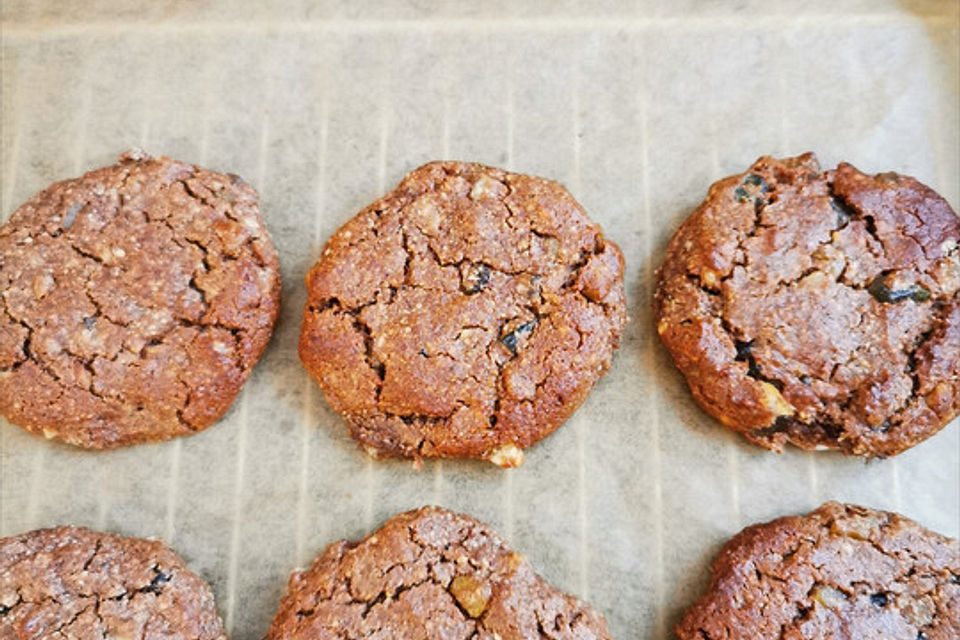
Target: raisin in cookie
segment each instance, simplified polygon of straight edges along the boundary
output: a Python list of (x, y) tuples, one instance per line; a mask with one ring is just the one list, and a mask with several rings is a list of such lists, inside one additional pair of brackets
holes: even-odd
[(762, 157), (746, 173), (717, 181), (700, 207), (684, 222), (670, 243), (660, 272), (656, 303), (659, 333), (702, 407), (755, 444), (780, 451), (786, 441), (807, 449), (825, 447), (868, 457), (896, 455), (940, 430), (960, 409), (960, 220), (945, 200), (913, 178), (894, 174), (865, 175), (846, 163), (822, 172), (812, 153), (784, 160)]
[(955, 540), (938, 535), (897, 514), (829, 502), (807, 516), (785, 518), (746, 528), (726, 545), (713, 565), (713, 579), (709, 591), (688, 611), (676, 629), (679, 640), (729, 640), (745, 638), (760, 640), (861, 640), (869, 637), (890, 640), (953, 640), (960, 637), (960, 548)]
[(26, 533), (0, 540), (0, 637), (61, 640), (105, 638), (136, 638), (144, 640), (224, 640), (225, 636), (208, 585), (188, 569), (176, 554), (160, 542), (119, 536), (75, 527), (60, 527)]
[(431, 506), (393, 517), (378, 530), (359, 543), (340, 541), (330, 546), (308, 570), (295, 572), (265, 640), (380, 638), (435, 640), (468, 640), (472, 638), (524, 640), (598, 640), (610, 638), (603, 617), (587, 605), (545, 584), (523, 557), (513, 551), (485, 525), (469, 517)]
[(0, 413), (11, 422), (39, 434), (86, 448), (109, 448), (189, 434), (209, 426), (228, 409), (266, 345), (277, 317), (280, 289), (277, 255), (264, 226), (255, 189), (235, 176), (224, 175), (164, 158), (153, 158), (134, 152), (122, 156), (118, 164), (52, 185), (18, 208), (0, 231)]
[(324, 392), (330, 404), (348, 420), (352, 434), (371, 454), (410, 457), (483, 457), (505, 467), (520, 464), (523, 450), (549, 434), (572, 414), (610, 364), (625, 321), (622, 255), (563, 187), (555, 182), (475, 164), (439, 162), (426, 165), (407, 175), (395, 190), (362, 211), (334, 234), (306, 278), (308, 293), (299, 349), (302, 362)]

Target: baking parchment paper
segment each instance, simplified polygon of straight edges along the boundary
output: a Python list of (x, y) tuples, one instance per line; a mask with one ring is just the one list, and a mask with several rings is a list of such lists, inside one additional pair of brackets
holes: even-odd
[[(698, 409), (654, 334), (650, 308), (652, 277), (670, 235), (715, 179), (744, 170), (758, 155), (816, 151), (825, 167), (844, 159), (869, 172), (892, 170), (913, 174), (960, 206), (960, 58), (957, 3), (876, 1), (720, 2), (376, 2), (62, 1), (5, 0), (2, 4), (2, 219), (46, 184), (109, 163), (130, 146), (239, 174), (259, 188), (265, 217), (280, 253), (284, 282), (282, 317), (271, 344), (233, 408), (221, 422), (195, 437), (105, 453), (81, 452), (0, 424), (0, 535), (66, 523), (166, 539), (213, 587), (221, 614), (236, 640), (263, 636), (290, 574), (338, 538), (362, 537), (395, 512), (430, 503), (468, 512), (492, 524), (553, 583), (588, 599), (606, 614), (615, 638), (665, 638), (680, 613), (706, 586), (710, 562), (724, 540), (749, 523), (809, 510), (829, 498), (896, 510), (950, 536), (960, 533), (960, 431), (957, 424), (895, 459), (868, 463), (831, 453), (769, 453), (743, 443)], [(428, 462), (419, 474), (405, 461), (374, 462), (354, 445), (298, 362), (295, 349), (305, 295), (301, 279), (331, 232), (422, 162), (442, 158), (478, 161), (561, 180), (625, 252), (631, 322), (611, 370), (571, 421), (528, 453), (525, 466), (508, 472), (475, 462)]]

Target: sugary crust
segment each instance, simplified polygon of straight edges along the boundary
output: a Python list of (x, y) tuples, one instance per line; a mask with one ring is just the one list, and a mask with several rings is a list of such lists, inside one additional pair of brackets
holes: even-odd
[(730, 640), (748, 638), (759, 640), (861, 640), (868, 637), (889, 640), (950, 640), (960, 637), (960, 547), (956, 541), (937, 534), (898, 514), (829, 502), (807, 516), (789, 517), (748, 527), (728, 542), (713, 565), (713, 580), (707, 593), (687, 612), (675, 631), (680, 640)]
[(394, 191), (362, 211), (333, 235), (306, 279), (308, 295), (299, 347), (300, 358), (333, 407), (346, 418), (354, 438), (373, 454), (412, 457), (480, 457), (515, 465), (526, 448), (543, 438), (569, 417), (608, 367), (625, 323), (622, 256), (618, 247), (604, 237), (564, 188), (554, 182), (479, 165), (447, 162), (427, 164), (408, 175)]
[(75, 527), (58, 527), (0, 539), (0, 637), (39, 640), (86, 640), (106, 638), (137, 638), (143, 640), (224, 640), (225, 636), (208, 585), (188, 569), (177, 555), (160, 542), (119, 536)]
[(266, 345), (277, 317), (281, 285), (276, 252), (261, 220), (257, 192), (240, 179), (170, 160), (133, 153), (122, 156), (118, 163), (51, 186), (17, 209), (0, 231), (0, 411), (8, 420), (33, 432), (88, 448), (110, 448), (193, 433), (212, 424), (228, 409)]
[(430, 506), (396, 516), (360, 543), (341, 541), (330, 546), (307, 571), (296, 571), (265, 640), (329, 640), (353, 638), (421, 638), (425, 640), (539, 640), (610, 639), (604, 619), (589, 606), (547, 585), (521, 556), (515, 553), (489, 528), (470, 517)]
[(655, 304), (659, 333), (701, 407), (755, 444), (778, 450), (787, 442), (805, 448), (828, 447), (863, 456), (893, 456), (932, 435), (958, 414), (960, 403), (960, 220), (943, 198), (913, 178), (894, 174), (864, 175), (846, 163), (823, 173), (812, 153), (784, 160), (762, 157), (745, 173), (715, 182), (703, 204), (684, 222), (670, 243), (660, 272)]

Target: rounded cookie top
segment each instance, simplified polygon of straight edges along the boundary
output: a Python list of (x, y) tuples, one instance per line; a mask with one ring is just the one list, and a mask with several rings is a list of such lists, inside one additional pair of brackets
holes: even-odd
[(101, 638), (138, 638), (144, 640), (181, 638), (185, 640), (220, 640), (225, 638), (209, 586), (189, 570), (175, 553), (160, 542), (126, 537), (74, 527), (61, 527), (30, 532), (0, 540), (0, 628), (9, 629), (16, 638), (57, 638), (63, 640)]
[(790, 517), (748, 527), (726, 544), (713, 566), (713, 580), (707, 593), (686, 613), (676, 629), (679, 640), (731, 640), (742, 637), (763, 640), (858, 640), (870, 637), (891, 640), (948, 640), (960, 637), (960, 548), (956, 541), (937, 534), (897, 514), (829, 502), (807, 516)]
[(201, 430), (217, 420), (229, 407), (267, 343), (277, 316), (280, 288), (277, 255), (261, 219), (256, 191), (240, 179), (171, 160), (128, 152), (116, 164), (52, 185), (16, 210), (0, 232), (0, 415), (28, 430), (87, 448), (107, 448), (169, 438)]
[(307, 570), (295, 572), (265, 640), (329, 640), (364, 637), (460, 640), (504, 638), (519, 640), (598, 640), (610, 638), (603, 617), (584, 603), (547, 585), (526, 561), (485, 525), (469, 517), (432, 506), (391, 517), (381, 528), (359, 543), (341, 541), (330, 546)]
[(699, 208), (684, 222), (670, 243), (660, 272), (656, 303), (659, 333), (702, 407), (755, 444), (779, 450), (786, 441), (805, 448), (837, 448), (846, 453), (868, 456), (893, 456), (935, 433), (960, 412), (960, 220), (943, 198), (913, 178), (890, 173), (868, 176), (846, 164), (822, 172), (812, 153), (784, 160), (762, 157), (745, 173), (716, 182)]
[(299, 347), (301, 359), (334, 408), (349, 422), (352, 434), (370, 453), (410, 457), (482, 457), (506, 467), (520, 464), (523, 449), (545, 437), (571, 415), (609, 365), (625, 322), (622, 255), (563, 187), (555, 182), (475, 164), (437, 161), (408, 174), (394, 191), (363, 210), (333, 235), (306, 279), (308, 295)]

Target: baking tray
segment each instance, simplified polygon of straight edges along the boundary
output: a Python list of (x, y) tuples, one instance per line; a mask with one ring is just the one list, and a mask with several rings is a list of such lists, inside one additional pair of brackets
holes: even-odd
[[(955, 2), (491, 2), (181, 2), (45, 2), (6, 0), (2, 6), (2, 217), (46, 184), (109, 163), (130, 146), (242, 175), (261, 192), (264, 215), (280, 253), (285, 297), (275, 337), (234, 406), (221, 422), (195, 437), (104, 453), (81, 452), (0, 424), (0, 536), (66, 522), (168, 541), (211, 585), (233, 639), (254, 640), (264, 634), (293, 567), (304, 566), (332, 540), (361, 537), (395, 512), (431, 503), (470, 513), (496, 527), (553, 584), (587, 598), (606, 614), (615, 638), (666, 638), (680, 613), (707, 584), (709, 563), (723, 541), (748, 523), (811, 509), (829, 498), (900, 511), (947, 535), (960, 534), (960, 431), (956, 421), (935, 437), (892, 460), (867, 462), (830, 453), (768, 453), (743, 443), (699, 410), (654, 335), (650, 306), (652, 278), (671, 233), (719, 177), (742, 171), (759, 155), (817, 151), (825, 166), (847, 160), (864, 170), (911, 173), (960, 205), (960, 128), (958, 6)], [(478, 161), (561, 180), (625, 252), (630, 323), (611, 370), (569, 422), (528, 454), (524, 467), (508, 472), (477, 462), (428, 462), (420, 473), (401, 461), (373, 462), (355, 445), (297, 361), (296, 344), (304, 298), (303, 276), (331, 232), (421, 163), (441, 158)]]

